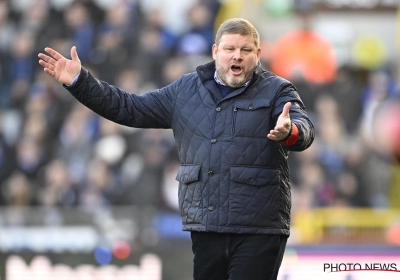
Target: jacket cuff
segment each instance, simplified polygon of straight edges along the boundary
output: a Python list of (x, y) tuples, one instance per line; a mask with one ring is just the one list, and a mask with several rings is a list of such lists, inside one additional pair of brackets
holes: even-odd
[(298, 128), (296, 124), (292, 122), (291, 133), (289, 137), (283, 141), (279, 142), (283, 145), (286, 146), (290, 146), (296, 143), (299, 136), (299, 132)]
[(81, 71), (80, 72), (75, 78), (70, 85), (63, 84), (63, 87), (68, 90), (73, 90), (77, 88), (78, 88), (81, 83), (85, 78), (85, 73), (87, 70), (83, 67), (81, 67)]

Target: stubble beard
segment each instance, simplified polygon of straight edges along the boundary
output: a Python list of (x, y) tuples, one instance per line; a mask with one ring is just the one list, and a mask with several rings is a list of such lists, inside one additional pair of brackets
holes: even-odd
[(243, 74), (237, 77), (231, 77), (229, 74), (230, 68), (226, 69), (225, 69), (221, 66), (216, 66), (216, 69), (218, 77), (224, 84), (230, 87), (234, 88), (238, 88), (240, 87), (249, 80), (252, 72), (252, 70), (247, 72), (241, 73)]

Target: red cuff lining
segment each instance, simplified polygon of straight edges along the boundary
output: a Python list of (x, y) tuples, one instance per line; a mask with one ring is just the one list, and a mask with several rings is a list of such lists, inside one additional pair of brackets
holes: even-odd
[(292, 133), (290, 137), (284, 141), (281, 142), (281, 144), (286, 146), (290, 146), (296, 143), (299, 135), (299, 131), (298, 128), (295, 123), (292, 123)]

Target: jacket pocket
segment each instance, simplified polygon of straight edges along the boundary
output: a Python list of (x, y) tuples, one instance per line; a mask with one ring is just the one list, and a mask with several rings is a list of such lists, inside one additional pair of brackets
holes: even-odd
[(176, 179), (179, 183), (179, 190), (178, 194), (179, 200), (179, 206), (184, 223), (196, 223), (199, 218), (200, 205), (201, 201), (201, 181), (199, 180), (200, 176), (201, 164), (197, 164), (195, 165), (181, 165), (177, 174)]
[(233, 107), (232, 126), (231, 131), (233, 136), (253, 136), (266, 137), (268, 133), (269, 123), (270, 101), (266, 99), (242, 99), (234, 101)]
[(237, 226), (247, 226), (272, 227), (279, 221), (279, 216), (280, 192), (279, 188), (280, 178), (280, 171), (278, 170), (261, 167), (233, 166), (230, 169), (229, 209), (228, 218), (229, 224)]

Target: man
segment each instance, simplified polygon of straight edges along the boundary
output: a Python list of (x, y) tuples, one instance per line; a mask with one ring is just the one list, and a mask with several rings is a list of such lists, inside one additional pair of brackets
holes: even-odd
[(81, 66), (75, 46), (71, 50), (71, 61), (49, 48), (44, 49), (51, 55), (39, 54), (44, 71), (65, 85), (75, 98), (103, 117), (123, 125), (145, 128), (172, 128), (181, 165), (176, 178), (179, 182), (179, 201), (184, 230), (191, 231), (194, 260), (194, 280), (256, 280), (276, 279), (283, 255), (290, 227), (290, 183), (287, 159), (289, 151), (302, 151), (310, 146), (314, 138), (314, 128), (306, 113), (304, 106), (294, 86), (289, 82), (267, 71), (262, 70), (260, 64), (260, 43), (259, 34), (251, 23), (244, 19), (236, 18), (225, 21), (219, 28), (212, 50), (214, 61), (198, 67), (194, 73), (185, 74), (170, 85), (141, 96), (129, 94), (118, 88), (96, 79)]

